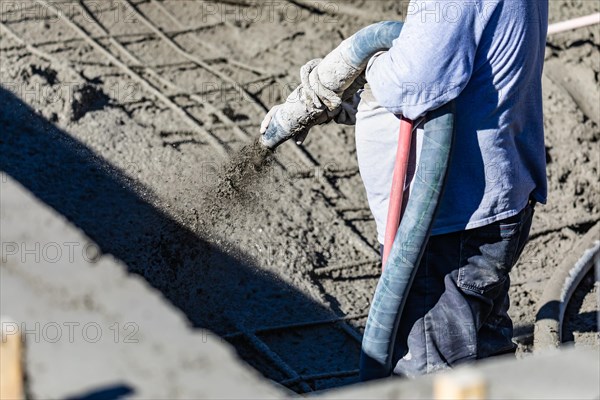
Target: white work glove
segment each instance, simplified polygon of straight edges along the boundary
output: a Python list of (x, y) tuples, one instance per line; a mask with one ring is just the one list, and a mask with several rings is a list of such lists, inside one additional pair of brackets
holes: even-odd
[[(261, 135), (266, 132), (272, 119), (278, 110), (284, 104), (280, 104), (271, 108), (268, 112), (263, 119), (261, 123), (260, 132)], [(308, 134), (308, 129), (304, 132), (300, 133), (294, 137), (295, 143), (300, 146), (305, 140)], [(328, 115), (325, 111), (322, 116), (317, 122), (317, 124), (324, 124), (330, 120)]]
[[(317, 124), (324, 124), (333, 120), (339, 124), (352, 125), (356, 124), (356, 117), (357, 109), (360, 98), (355, 95), (356, 91), (364, 85), (366, 81), (362, 76), (358, 78), (348, 90), (343, 94), (341, 98), (334, 92), (326, 88), (319, 82), (311, 81), (310, 75), (313, 70), (318, 66), (322, 59), (314, 59), (305, 64), (300, 70), (301, 86), (301, 97), (304, 100), (307, 110), (315, 108), (324, 110), (323, 116), (317, 122)], [(276, 105), (266, 114), (261, 124), (260, 131), (261, 134), (265, 133), (273, 117), (281, 105)], [(298, 145), (303, 143), (309, 131), (297, 135), (294, 139)]]
[(339, 124), (350, 125), (355, 125), (357, 109), (360, 99), (355, 95), (358, 90), (364, 86), (366, 80), (361, 76), (343, 93), (341, 97), (321, 84), (320, 82), (311, 79), (311, 73), (320, 63), (323, 59), (315, 59), (310, 61), (302, 67), (300, 73), (304, 97), (307, 109), (311, 107), (322, 109), (326, 109), (327, 118), (321, 124), (333, 121)]

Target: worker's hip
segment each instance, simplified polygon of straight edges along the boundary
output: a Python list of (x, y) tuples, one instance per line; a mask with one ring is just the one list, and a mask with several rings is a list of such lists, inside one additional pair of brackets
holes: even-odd
[(460, 288), (484, 295), (496, 287), (501, 286), (508, 277), (509, 272), (520, 256), (528, 239), (534, 212), (535, 204), (530, 201), (527, 206), (515, 216), (492, 223), (482, 227), (461, 232), (461, 239), (458, 278), (457, 283)]

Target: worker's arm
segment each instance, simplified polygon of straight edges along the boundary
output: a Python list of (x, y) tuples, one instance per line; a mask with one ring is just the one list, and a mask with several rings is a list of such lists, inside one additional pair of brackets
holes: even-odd
[(476, 51), (485, 28), (498, 3), (480, 0), (464, 2), (426, 1), (410, 1), (409, 11), (400, 35), (391, 49), (372, 58), (367, 68), (366, 76), (375, 97), (379, 104), (395, 114), (401, 114), (413, 120), (436, 108), (456, 98), (469, 82), (473, 70)]

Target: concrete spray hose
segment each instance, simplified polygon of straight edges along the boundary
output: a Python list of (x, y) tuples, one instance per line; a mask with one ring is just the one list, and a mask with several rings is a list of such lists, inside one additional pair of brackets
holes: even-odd
[[(363, 338), (360, 371), (362, 381), (391, 376), (395, 339), (404, 304), (428, 239), (444, 185), (449, 163), (454, 134), (454, 117), (453, 102), (427, 113), (420, 157), (409, 199), (396, 233), (377, 287), (370, 310)], [(328, 112), (332, 112), (339, 107), (342, 101), (354, 95), (364, 82), (360, 77), (371, 57), (380, 51), (388, 50), (399, 36), (403, 23), (394, 21), (386, 21), (367, 26), (343, 42), (323, 59), (310, 73), (310, 89), (324, 99), (322, 107), (308, 105), (302, 84), (290, 94), (284, 104), (278, 108), (261, 139), (261, 143), (268, 148), (274, 149), (288, 139), (305, 136), (310, 128), (326, 120)], [(397, 194), (390, 199), (390, 212), (394, 209), (399, 212), (402, 190), (396, 190)], [(398, 153), (395, 164), (406, 164), (408, 155)], [(405, 172), (406, 168), (395, 168), (395, 175), (398, 170)], [(402, 188), (404, 180), (403, 175), (400, 180)], [(404, 126), (404, 131), (412, 132)]]

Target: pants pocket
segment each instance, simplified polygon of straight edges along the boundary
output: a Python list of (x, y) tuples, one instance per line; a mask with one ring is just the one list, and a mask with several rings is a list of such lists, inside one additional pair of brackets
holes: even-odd
[(461, 241), (461, 258), (457, 284), (461, 289), (468, 290), (483, 295), (487, 295), (502, 287), (515, 261), (519, 248), (522, 224), (522, 213), (514, 217), (479, 228), (464, 232)]

